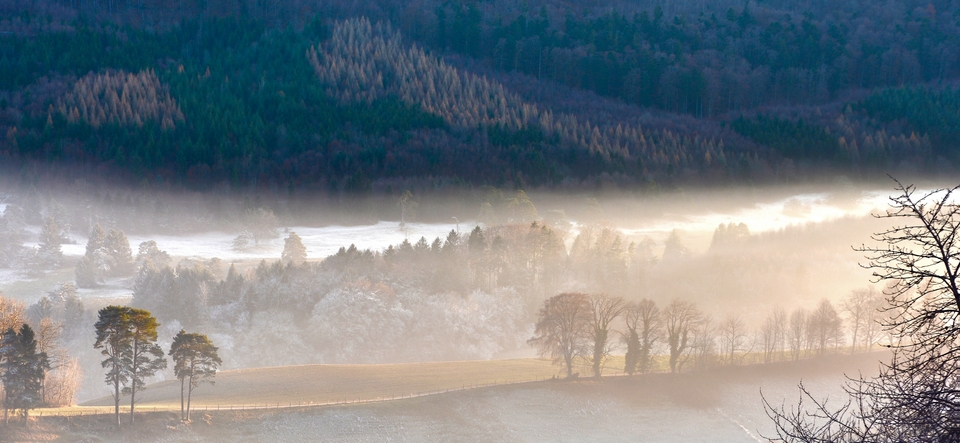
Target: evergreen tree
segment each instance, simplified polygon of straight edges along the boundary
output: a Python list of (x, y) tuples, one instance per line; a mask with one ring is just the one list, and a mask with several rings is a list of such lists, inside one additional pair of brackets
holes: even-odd
[(149, 311), (127, 307), (129, 314), (128, 330), (130, 334), (131, 357), (129, 366), (130, 380), (129, 385), (124, 389), (124, 393), (129, 393), (131, 397), (130, 410), (130, 421), (133, 425), (137, 391), (145, 387), (145, 378), (152, 376), (158, 371), (166, 368), (167, 364), (162, 350), (156, 342), (158, 338), (157, 331), (159, 324)]
[(40, 235), (35, 264), (39, 269), (49, 269), (56, 268), (60, 263), (62, 259), (61, 243), (62, 245), (61, 231), (55, 220), (51, 217), (47, 217), (41, 231)]
[[(108, 370), (105, 381), (113, 386), (114, 392), (116, 425), (120, 425), (119, 410), (120, 394), (129, 394), (131, 398), (130, 418), (133, 424), (137, 391), (143, 389), (145, 378), (167, 367), (161, 348), (156, 343), (158, 322), (148, 311), (122, 306), (109, 306), (99, 311), (99, 319), (95, 326), (97, 337), (94, 347), (100, 350), (106, 358), (101, 365)], [(120, 385), (126, 386), (121, 390)]]
[(132, 355), (132, 333), (129, 328), (129, 308), (115, 305), (102, 308), (98, 313), (98, 320), (95, 325), (96, 333), (96, 340), (94, 347), (101, 350), (101, 354), (107, 357), (100, 363), (107, 371), (105, 382), (113, 387), (113, 396), (115, 404), (115, 418), (117, 427), (120, 427), (119, 404), (120, 406), (121, 385), (127, 384), (129, 380), (129, 368)]
[(106, 234), (102, 227), (97, 223), (92, 229), (86, 246), (85, 257), (92, 258), (94, 257), (97, 251), (104, 247), (106, 239)]
[(0, 266), (12, 267), (21, 255), (23, 247), (22, 241), (24, 224), (23, 212), (19, 207), (10, 205), (6, 207), (0, 220)]
[[(206, 335), (194, 333), (186, 333), (182, 329), (174, 338), (169, 354), (174, 361), (174, 371), (181, 384), (181, 420), (190, 421), (190, 408), (192, 392), (202, 382), (214, 383), (212, 379), (215, 375), (218, 367), (222, 362), (217, 353), (218, 349), (213, 344)], [(184, 405), (185, 387), (186, 389), (186, 405)]]
[(85, 256), (80, 258), (75, 268), (75, 278), (77, 287), (88, 288), (96, 287), (99, 282), (99, 278), (96, 266), (91, 260)]
[(141, 269), (146, 263), (153, 263), (156, 267), (161, 268), (169, 264), (171, 258), (166, 252), (159, 249), (155, 241), (151, 240), (140, 243), (138, 247), (138, 253), (135, 260), (137, 270)]
[(46, 353), (37, 351), (37, 342), (33, 331), (25, 322), (18, 331), (9, 327), (0, 340), (0, 367), (3, 371), (2, 380), (5, 393), (4, 403), (5, 413), (5, 420), (9, 410), (19, 411), (25, 421), (28, 417), (29, 409), (39, 406), (42, 402), (42, 388), (45, 373), (50, 367)]
[(115, 229), (111, 229), (106, 236), (104, 243), (104, 248), (111, 261), (112, 266), (110, 276), (123, 276), (131, 274), (134, 270), (132, 253), (129, 242), (124, 232)]
[(289, 236), (285, 239), (285, 243), (281, 258), (284, 264), (289, 264), (300, 265), (307, 259), (307, 252), (300, 237), (295, 232), (291, 232)]
[(104, 250), (106, 235), (100, 224), (96, 224), (92, 229), (86, 247), (85, 255), (78, 262), (75, 269), (75, 274), (77, 286), (84, 288), (92, 288), (103, 282), (105, 271), (110, 266), (103, 261), (106, 257)]

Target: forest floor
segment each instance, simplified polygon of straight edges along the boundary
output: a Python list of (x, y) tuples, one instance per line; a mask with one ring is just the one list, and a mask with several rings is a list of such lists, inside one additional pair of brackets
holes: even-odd
[[(26, 425), (12, 422), (0, 428), (0, 442), (68, 441), (72, 442), (265, 441), (458, 441), (469, 442), (508, 441), (643, 441), (662, 442), (708, 441), (753, 442), (773, 433), (764, 411), (760, 392), (773, 404), (794, 404), (798, 397), (796, 386), (800, 379), (816, 395), (831, 398), (831, 403), (841, 403), (843, 375), (874, 374), (878, 360), (886, 354), (873, 353), (827, 357), (794, 362), (721, 368), (712, 371), (595, 379), (556, 380), (500, 385), (390, 401), (373, 401), (368, 403), (239, 410), (194, 410), (192, 423), (182, 424), (174, 410), (137, 412), (135, 425), (128, 425), (129, 416), (122, 416), (123, 426), (117, 431), (110, 415), (102, 414), (64, 417), (36, 416)], [(278, 375), (273, 368), (246, 371), (247, 384), (270, 386)], [(267, 388), (257, 400), (264, 405), (281, 401)], [(423, 365), (424, 379), (443, 376)], [(251, 387), (238, 394), (253, 400), (257, 388)], [(358, 392), (371, 392), (376, 383), (358, 386)], [(300, 372), (315, 367), (292, 367)], [(238, 383), (231, 389), (242, 389)]]

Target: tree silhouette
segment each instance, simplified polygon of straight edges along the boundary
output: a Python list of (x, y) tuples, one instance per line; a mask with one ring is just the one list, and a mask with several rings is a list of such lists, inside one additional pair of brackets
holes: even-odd
[(2, 369), (2, 379), (5, 395), (4, 399), (5, 419), (7, 415), (6, 410), (18, 411), (25, 421), (28, 419), (29, 410), (41, 405), (43, 401), (42, 389), (45, 372), (51, 368), (46, 353), (38, 351), (37, 344), (33, 331), (27, 324), (23, 324), (17, 332), (13, 327), (7, 329), (0, 340), (0, 369)]
[[(894, 227), (872, 235), (879, 246), (862, 246), (856, 249), (866, 254), (868, 261), (864, 267), (871, 270), (876, 282), (886, 283), (883, 327), (891, 338), (892, 357), (889, 363), (881, 363), (880, 372), (876, 377), (851, 379), (844, 387), (850, 398), (848, 402), (838, 407), (829, 406), (801, 385), (801, 398), (796, 407), (774, 406), (764, 399), (765, 406), (776, 427), (778, 440), (788, 442), (879, 442), (924, 441), (950, 442), (960, 440), (960, 398), (956, 395), (960, 388), (960, 349), (956, 345), (960, 332), (956, 322), (960, 317), (960, 253), (960, 205), (954, 202), (959, 187), (922, 192), (897, 182), (898, 195), (891, 197), (889, 210), (877, 217), (895, 221)], [(812, 404), (805, 408), (804, 400)]]
[(669, 363), (671, 372), (676, 372), (680, 369), (681, 363), (680, 358), (691, 344), (691, 335), (700, 324), (704, 321), (704, 317), (700, 310), (691, 302), (674, 299), (663, 311), (662, 314), (670, 352)]
[[(131, 398), (130, 419), (133, 424), (137, 391), (143, 388), (145, 378), (166, 367), (166, 361), (163, 357), (163, 352), (156, 343), (158, 322), (148, 311), (116, 305), (103, 308), (98, 313), (98, 320), (95, 325), (96, 333), (96, 341), (94, 347), (101, 350), (101, 354), (107, 357), (102, 363), (103, 368), (108, 369), (105, 380), (109, 384), (113, 385), (114, 391), (116, 425), (120, 426), (119, 407), (121, 394), (129, 394)], [(121, 390), (120, 385), (126, 386)]]
[(568, 378), (573, 376), (572, 366), (574, 358), (587, 355), (589, 347), (589, 338), (591, 330), (591, 311), (590, 296), (582, 293), (563, 293), (546, 300), (539, 312), (534, 335), (528, 342), (537, 348), (541, 356), (548, 355), (553, 358), (555, 363), (563, 363), (566, 368)]
[[(218, 349), (213, 344), (206, 335), (194, 333), (186, 333), (181, 329), (173, 340), (169, 353), (174, 362), (174, 371), (181, 384), (181, 420), (190, 421), (190, 408), (192, 392), (202, 382), (214, 383), (212, 379), (215, 375), (218, 367), (222, 362), (217, 353)], [(184, 406), (184, 393), (186, 387), (186, 403)]]
[(592, 342), (592, 366), (593, 376), (599, 378), (601, 374), (603, 361), (610, 352), (610, 344), (609, 335), (612, 329), (612, 324), (624, 311), (626, 302), (620, 297), (611, 296), (604, 294), (594, 294), (589, 297), (591, 322), (590, 335)]

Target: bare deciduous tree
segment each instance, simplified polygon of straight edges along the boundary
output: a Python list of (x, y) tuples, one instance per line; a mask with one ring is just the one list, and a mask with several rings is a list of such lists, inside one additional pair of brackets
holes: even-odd
[(809, 313), (800, 307), (790, 314), (789, 328), (787, 332), (787, 337), (790, 348), (792, 360), (799, 359), (807, 344), (807, 329)]
[(724, 321), (720, 323), (718, 330), (720, 337), (721, 352), (729, 365), (733, 365), (738, 363), (737, 354), (744, 349), (747, 343), (748, 336), (746, 324), (739, 315), (732, 315), (727, 317)]
[[(792, 442), (947, 442), (960, 441), (960, 372), (960, 347), (955, 345), (960, 337), (960, 287), (957, 280), (960, 275), (960, 206), (953, 201), (959, 187), (918, 193), (914, 186), (905, 186), (897, 182), (899, 195), (890, 198), (890, 208), (878, 217), (893, 220), (897, 225), (872, 236), (880, 246), (861, 246), (858, 250), (864, 252), (868, 260), (864, 267), (872, 271), (876, 283), (886, 282), (883, 328), (891, 337), (893, 355), (889, 363), (882, 363), (877, 377), (852, 379), (844, 386), (851, 400), (836, 409), (817, 399), (801, 385), (801, 403), (794, 408), (772, 406), (765, 400), (765, 406), (776, 427), (779, 441)], [(804, 400), (813, 402), (808, 408), (803, 405)]]
[(625, 306), (624, 300), (620, 297), (610, 296), (602, 293), (590, 295), (591, 332), (590, 337), (593, 343), (592, 364), (593, 376), (599, 378), (601, 374), (603, 362), (610, 352), (611, 342), (608, 337), (614, 321), (623, 313)]
[[(873, 311), (876, 311), (877, 307), (874, 301), (876, 297), (876, 291), (871, 287), (864, 289), (857, 289), (852, 291), (843, 301), (841, 305), (842, 312), (846, 314), (851, 334), (851, 353), (856, 352), (857, 346), (859, 342), (870, 327), (874, 320)], [(869, 339), (866, 343), (870, 343)]]
[(677, 372), (681, 357), (690, 344), (691, 335), (704, 319), (703, 315), (694, 303), (675, 299), (663, 310), (663, 318), (670, 352), (669, 361), (671, 372)]
[(830, 346), (837, 348), (843, 344), (842, 321), (838, 313), (829, 300), (823, 299), (818, 305), (817, 309), (810, 315), (808, 323), (808, 335), (811, 340), (811, 345), (815, 346), (818, 355), (824, 354)]
[(537, 348), (541, 356), (548, 355), (552, 357), (555, 363), (562, 363), (566, 366), (568, 379), (573, 376), (572, 367), (574, 358), (586, 355), (589, 347), (588, 339), (591, 327), (591, 305), (589, 296), (582, 293), (563, 293), (546, 300), (538, 315), (534, 336), (527, 342)]
[(788, 324), (786, 312), (781, 308), (775, 308), (769, 313), (762, 326), (760, 332), (763, 349), (764, 358), (764, 362), (768, 363), (774, 360), (774, 357), (784, 350), (784, 346), (786, 341)]

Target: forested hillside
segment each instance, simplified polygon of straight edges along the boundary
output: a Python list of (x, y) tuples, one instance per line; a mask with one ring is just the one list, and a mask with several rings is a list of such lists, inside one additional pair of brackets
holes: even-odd
[(311, 0), (239, 1), (5, 0), (0, 3), (0, 160), (2, 172), (28, 182), (41, 180), (46, 171), (95, 172), (132, 185), (198, 189), (223, 188), (325, 191), (336, 194), (381, 193), (445, 186), (570, 187), (671, 185), (794, 180), (834, 173), (856, 176), (911, 171), (952, 171), (959, 158), (960, 94), (953, 85), (960, 76), (960, 8), (949, 1), (891, 0), (883, 3), (856, 1), (833, 5), (786, 0), (755, 2), (631, 2), (489, 1), (344, 2)]

